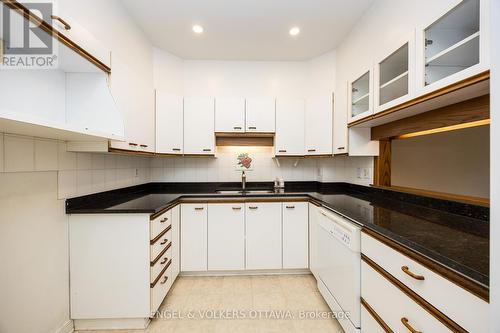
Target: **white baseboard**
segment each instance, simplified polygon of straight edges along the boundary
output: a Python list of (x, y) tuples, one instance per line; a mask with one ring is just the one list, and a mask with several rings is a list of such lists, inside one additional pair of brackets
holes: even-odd
[(72, 333), (74, 330), (74, 325), (73, 320), (69, 320), (65, 322), (55, 333)]
[(204, 276), (208, 277), (213, 276), (250, 276), (281, 275), (311, 275), (311, 271), (308, 269), (277, 269), (275, 270), (252, 270), (230, 271), (219, 271), (187, 272), (181, 272), (179, 276)]
[(143, 329), (147, 328), (150, 322), (150, 318), (127, 318), (125, 319), (74, 319), (74, 324), (75, 330), (128, 330)]

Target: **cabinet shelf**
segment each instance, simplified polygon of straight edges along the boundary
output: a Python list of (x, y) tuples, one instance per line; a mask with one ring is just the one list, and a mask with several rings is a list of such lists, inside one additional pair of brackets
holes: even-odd
[(469, 67), (479, 62), (479, 41), (480, 33), (479, 31), (458, 42), (446, 49), (431, 57), (426, 61), (426, 65), (431, 66), (439, 66), (462, 67)]
[(369, 97), (369, 93), (368, 93), (364, 95), (354, 100), (353, 100), (352, 104), (354, 105), (361, 104), (368, 104), (368, 100), (366, 103), (360, 103)]
[(396, 83), (403, 78), (408, 76), (408, 71), (405, 72), (399, 75), (385, 83), (380, 86), (380, 88), (381, 90), (391, 86), (392, 85)]

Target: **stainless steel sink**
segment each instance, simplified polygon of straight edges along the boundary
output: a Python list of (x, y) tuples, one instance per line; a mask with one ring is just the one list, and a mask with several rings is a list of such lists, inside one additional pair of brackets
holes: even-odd
[(238, 190), (218, 190), (220, 191), (216, 191), (216, 193), (221, 194), (229, 194), (227, 195), (234, 194), (270, 194), (275, 192), (272, 190), (248, 190), (244, 191)]

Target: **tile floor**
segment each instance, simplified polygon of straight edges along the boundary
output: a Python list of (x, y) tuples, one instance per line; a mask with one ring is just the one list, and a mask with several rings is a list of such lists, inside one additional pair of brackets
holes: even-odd
[[(185, 332), (194, 333), (298, 333), (302, 332), (313, 333), (343, 333), (342, 329), (336, 320), (330, 317), (329, 309), (317, 289), (315, 279), (309, 275), (283, 275), (285, 276), (219, 277), (182, 277), (178, 278), (161, 307), (157, 316), (151, 323), (147, 330), (133, 331), (119, 331), (129, 333), (181, 333)], [(92, 333), (109, 333), (102, 331)]]

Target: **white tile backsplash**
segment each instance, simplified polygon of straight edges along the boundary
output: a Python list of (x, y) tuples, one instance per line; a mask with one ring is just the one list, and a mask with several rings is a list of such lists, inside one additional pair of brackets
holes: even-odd
[(77, 168), (77, 153), (73, 152), (69, 152), (65, 149), (67, 149), (66, 144), (65, 142), (59, 142), (58, 145), (58, 166), (59, 170), (76, 170)]
[(4, 155), (5, 159), (4, 163), (5, 172), (25, 172), (34, 171), (34, 151), (35, 149), (34, 138), (14, 135), (4, 135)]

